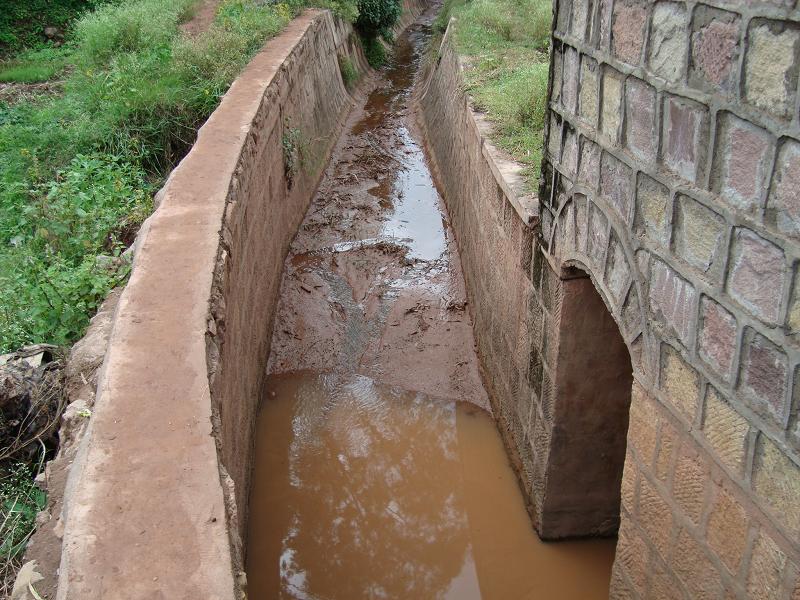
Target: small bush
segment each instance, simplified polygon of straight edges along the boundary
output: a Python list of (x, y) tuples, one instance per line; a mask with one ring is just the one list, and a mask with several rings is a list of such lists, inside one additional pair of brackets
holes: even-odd
[(361, 37), (362, 44), (366, 58), (371, 67), (378, 69), (385, 64), (387, 59), (386, 49), (378, 37), (365, 37)]
[(343, 81), (347, 89), (351, 89), (357, 81), (359, 77), (357, 69), (350, 58), (339, 54), (338, 59), (339, 66)]
[(363, 35), (369, 38), (374, 38), (390, 30), (395, 24), (399, 18), (402, 12), (402, 7), (399, 0), (358, 0), (358, 17), (355, 23), (356, 26)]
[(0, 559), (4, 563), (16, 559), (21, 556), (34, 529), (37, 513), (46, 507), (46, 493), (37, 487), (33, 479), (35, 474), (32, 469), (23, 463), (18, 463), (9, 470), (0, 482)]

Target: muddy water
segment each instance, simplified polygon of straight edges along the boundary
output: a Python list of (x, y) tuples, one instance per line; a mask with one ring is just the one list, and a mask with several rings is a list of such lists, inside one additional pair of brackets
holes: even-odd
[(493, 598), (586, 599), (606, 597), (614, 546), (612, 541), (543, 544), (535, 535), (491, 416), (487, 396), (481, 383), (460, 263), (448, 220), (414, 133), (409, 105), (422, 50), (429, 33), (430, 12), (398, 39), (393, 63), (381, 72), (353, 114), (287, 258), (273, 337), (266, 393), (259, 418), (247, 550), (249, 598), (355, 599), (362, 598)]

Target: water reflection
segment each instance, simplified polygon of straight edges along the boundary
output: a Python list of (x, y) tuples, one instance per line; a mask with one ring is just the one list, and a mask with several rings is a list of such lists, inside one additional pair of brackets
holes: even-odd
[(473, 405), (436, 399), (386, 386), (359, 375), (342, 376), (296, 373), (271, 377), (258, 424), (256, 458), (251, 505), (248, 557), (249, 597), (255, 600), (271, 598), (324, 599), (390, 598), (394, 599), (481, 598), (599, 599), (606, 596), (614, 545), (612, 541), (548, 544), (540, 542), (533, 531), (494, 424), (488, 414)]

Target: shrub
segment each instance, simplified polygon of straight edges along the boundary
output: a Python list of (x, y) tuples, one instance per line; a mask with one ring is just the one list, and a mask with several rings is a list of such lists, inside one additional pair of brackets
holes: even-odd
[(385, 64), (387, 60), (387, 57), (385, 48), (378, 37), (366, 37), (362, 36), (361, 39), (366, 59), (372, 68), (379, 68)]
[(351, 59), (347, 56), (339, 55), (338, 60), (339, 66), (343, 81), (347, 89), (351, 89), (357, 81), (359, 77), (358, 72)]
[(355, 23), (356, 26), (363, 35), (369, 38), (374, 38), (383, 33), (388, 32), (400, 17), (402, 10), (399, 0), (358, 0), (358, 17)]

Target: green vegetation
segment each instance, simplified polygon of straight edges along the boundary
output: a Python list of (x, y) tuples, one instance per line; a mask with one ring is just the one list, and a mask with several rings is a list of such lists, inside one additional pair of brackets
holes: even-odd
[(18, 51), (24, 48), (36, 48), (42, 46), (46, 41), (44, 30), (48, 27), (55, 27), (63, 31), (69, 29), (71, 23), (80, 15), (86, 11), (94, 8), (105, 0), (5, 0), (0, 11), (0, 55)]
[[(189, 19), (200, 0), (32, 0), (0, 17), (0, 35), (6, 47), (34, 46), (0, 62), (0, 81), (26, 83), (63, 79), (63, 93), (6, 104), (0, 103), (0, 354), (28, 343), (68, 344), (82, 334), (90, 318), (111, 288), (124, 282), (130, 268), (122, 253), (151, 209), (151, 197), (169, 171), (189, 150), (199, 127), (215, 107), (237, 74), (269, 37), (276, 35), (304, 6), (326, 6), (344, 18), (358, 23), (374, 65), (385, 60), (385, 51), (377, 36), (388, 31), (399, 15), (399, 0), (289, 0), (283, 1), (223, 0), (211, 28), (194, 37), (182, 36), (179, 25)], [(41, 47), (40, 28), (54, 23), (70, 32), (61, 48)], [(52, 4), (60, 7), (59, 19), (42, 17), (26, 29), (18, 26), (25, 10)], [(356, 68), (343, 64), (343, 77), (352, 82)], [(68, 18), (94, 7), (70, 26)]]
[(379, 37), (372, 37), (362, 36), (361, 40), (365, 55), (366, 58), (370, 66), (376, 69), (384, 65), (388, 59), (385, 46)]
[(465, 75), (467, 88), (477, 108), (485, 112), (495, 126), (494, 141), (521, 162), (529, 166), (526, 170), (532, 187), (536, 187), (542, 156), (542, 136), (546, 106), (549, 63), (548, 51), (552, 12), (552, 0), (448, 0), (434, 25), (441, 33), (445, 30), (451, 16), (457, 19), (452, 33), (455, 46), (466, 66)]
[(358, 71), (350, 58), (339, 54), (338, 61), (344, 84), (348, 90), (352, 88), (359, 78)]

